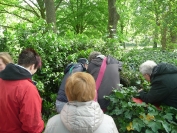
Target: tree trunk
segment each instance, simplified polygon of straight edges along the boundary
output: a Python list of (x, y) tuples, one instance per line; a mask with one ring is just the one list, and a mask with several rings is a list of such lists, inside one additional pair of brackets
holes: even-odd
[(177, 34), (172, 28), (170, 31), (170, 39), (171, 43), (177, 43)]
[(154, 41), (153, 48), (157, 48), (157, 44), (159, 37), (158, 39), (159, 29), (160, 24), (159, 20), (159, 16), (157, 6), (158, 8), (156, 1), (154, 1), (155, 11), (155, 20), (156, 24), (155, 27), (153, 35), (154, 33)]
[(52, 24), (53, 25), (52, 29), (55, 33), (57, 31), (56, 28), (56, 16), (55, 9), (54, 0), (44, 0), (46, 9), (46, 20), (48, 24)]
[(108, 0), (108, 10), (109, 14), (108, 19), (108, 26), (109, 38), (113, 38), (115, 36), (117, 29), (117, 25), (119, 18), (120, 18), (118, 13), (117, 12), (115, 4), (116, 4), (116, 0)]
[(166, 38), (167, 34), (167, 27), (165, 26), (163, 26), (161, 30), (161, 40), (162, 50), (165, 50), (166, 49), (166, 45), (167, 39), (166, 40), (167, 36)]
[(37, 2), (39, 6), (39, 10), (42, 18), (45, 19), (46, 17), (45, 12), (45, 8), (44, 1), (42, 0), (37, 0)]
[(155, 30), (153, 34), (154, 34), (153, 37), (154, 35), (153, 42), (154, 40), (153, 47), (153, 48), (157, 48), (158, 36), (158, 27), (155, 27)]

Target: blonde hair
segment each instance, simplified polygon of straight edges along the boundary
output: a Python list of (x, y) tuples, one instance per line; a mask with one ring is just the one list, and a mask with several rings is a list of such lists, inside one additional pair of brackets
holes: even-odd
[(7, 65), (9, 63), (13, 63), (13, 59), (12, 58), (8, 52), (0, 52), (0, 57), (5, 65)]
[(85, 102), (90, 101), (94, 99), (96, 90), (96, 86), (94, 78), (89, 74), (84, 72), (75, 72), (77, 73), (73, 73), (70, 77), (69, 76), (66, 82), (65, 88), (65, 92), (68, 99), (68, 101), (72, 101)]

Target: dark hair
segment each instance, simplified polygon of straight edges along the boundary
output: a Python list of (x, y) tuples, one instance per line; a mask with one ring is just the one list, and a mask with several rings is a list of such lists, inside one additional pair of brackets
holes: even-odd
[(37, 69), (41, 67), (42, 65), (41, 58), (37, 53), (36, 51), (30, 48), (26, 48), (28, 49), (24, 49), (20, 54), (18, 60), (18, 64), (24, 67), (28, 67), (33, 64), (35, 64), (34, 68), (36, 69), (37, 67)]
[(91, 60), (95, 58), (99, 55), (101, 55), (101, 53), (96, 51), (94, 51), (91, 53), (90, 54), (88, 58), (88, 61), (91, 62)]
[(88, 65), (89, 63), (87, 59), (85, 58), (80, 58), (76, 61), (79, 63), (82, 63), (83, 65), (86, 64)]

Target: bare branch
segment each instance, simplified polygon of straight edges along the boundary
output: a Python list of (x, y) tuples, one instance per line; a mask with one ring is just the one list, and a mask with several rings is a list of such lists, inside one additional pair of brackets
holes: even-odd
[[(25, 0), (23, 0), (33, 11), (36, 15), (37, 17), (41, 17), (39, 15), (33, 7), (33, 6), (32, 6)], [(29, 0), (32, 4), (33, 3), (33, 5), (40, 11), (39, 7), (33, 2), (33, 1)]]
[(0, 27), (12, 29), (13, 29), (15, 28), (10, 26), (4, 25), (0, 25)]
[(15, 5), (7, 3), (0, 2), (1, 5), (4, 5), (12, 7), (16, 7), (27, 11), (31, 12), (37, 16), (38, 17), (40, 17), (36, 11), (26, 8), (22, 7), (24, 6)]
[(8, 10), (4, 10), (3, 9), (4, 13), (10, 14), (22, 19), (27, 21), (31, 23), (32, 23), (34, 22), (30, 20), (17, 14), (6, 11)]
[(35, 3), (31, 0), (29, 0), (39, 11), (40, 9), (36, 3)]

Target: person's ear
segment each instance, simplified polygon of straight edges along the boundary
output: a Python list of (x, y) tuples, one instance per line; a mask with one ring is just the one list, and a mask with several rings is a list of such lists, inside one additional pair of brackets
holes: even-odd
[(86, 64), (84, 64), (85, 69), (87, 70), (88, 69), (88, 65)]
[(33, 70), (35, 69), (35, 64), (32, 64), (32, 66), (31, 64), (29, 68), (31, 72)]
[(35, 64), (32, 64), (29, 68), (30, 71), (33, 76), (34, 72), (35, 74), (37, 70), (37, 68), (35, 68)]

